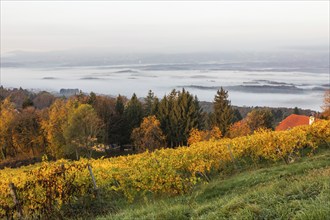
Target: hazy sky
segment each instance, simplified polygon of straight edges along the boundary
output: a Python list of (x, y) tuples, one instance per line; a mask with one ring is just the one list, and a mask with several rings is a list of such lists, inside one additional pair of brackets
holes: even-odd
[(210, 52), (226, 50), (265, 50), (280, 49), (290, 47), (304, 47), (325, 46), (329, 45), (329, 1), (265, 1), (250, 1), (190, 2), (186, 1), (178, 2), (157, 2), (145, 1), (137, 2), (73, 1), (69, 2), (63, 1), (1, 1), (1, 53), (16, 50), (36, 50), (40, 51), (61, 50), (80, 48), (105, 48), (113, 51), (136, 52), (159, 52), (163, 53), (180, 52)]

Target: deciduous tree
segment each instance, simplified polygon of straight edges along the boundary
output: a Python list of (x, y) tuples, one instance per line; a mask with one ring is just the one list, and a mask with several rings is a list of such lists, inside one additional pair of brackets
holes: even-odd
[(46, 137), (48, 143), (47, 147), (47, 151), (49, 155), (57, 159), (67, 157), (68, 153), (66, 149), (67, 148), (67, 144), (66, 140), (64, 136), (64, 131), (68, 124), (68, 117), (75, 108), (75, 104), (73, 100), (66, 101), (61, 99), (57, 99), (50, 107), (48, 113), (48, 117), (45, 117), (42, 122), (41, 125)]
[(246, 121), (241, 120), (231, 125), (229, 129), (228, 136), (228, 137), (233, 138), (243, 136), (245, 136), (251, 133), (250, 127), (248, 125)]
[(100, 120), (92, 106), (88, 104), (82, 104), (70, 114), (68, 120), (68, 124), (64, 130), (64, 136), (66, 140), (67, 145), (68, 145), (75, 150), (77, 159), (79, 159), (79, 155), (78, 153), (79, 149), (84, 149), (90, 151), (93, 146), (97, 141), (97, 137), (101, 131), (103, 124), (101, 120)]
[(268, 109), (255, 109), (248, 113), (248, 114), (246, 118), (246, 121), (249, 127), (252, 132), (260, 128), (263, 128), (268, 129), (272, 128), (273, 118), (273, 116), (270, 110)]
[(41, 131), (40, 126), (41, 128), (38, 111), (33, 107), (27, 107), (21, 111), (15, 118), (13, 127), (12, 132), (12, 136), (13, 144), (15, 148), (18, 152), (22, 153), (24, 157), (36, 157), (41, 155), (45, 150), (45, 139)]
[(133, 129), (132, 135), (131, 138), (134, 144), (138, 149), (141, 152), (147, 150), (151, 151), (164, 147), (165, 141), (165, 137), (160, 127), (160, 123), (158, 119), (154, 116), (149, 116), (144, 118), (140, 126), (140, 127)]
[(217, 140), (221, 138), (222, 136), (222, 134), (219, 128), (215, 126), (210, 130), (199, 130), (195, 128), (191, 129), (190, 134), (189, 132), (188, 144), (190, 145), (198, 142), (212, 140)]
[(10, 102), (9, 98), (7, 98), (1, 102), (0, 107), (0, 153), (1, 159), (5, 159), (9, 156), (14, 156), (18, 153), (14, 147), (12, 137), (12, 133), (15, 119), (18, 113), (15, 108), (13, 103)]

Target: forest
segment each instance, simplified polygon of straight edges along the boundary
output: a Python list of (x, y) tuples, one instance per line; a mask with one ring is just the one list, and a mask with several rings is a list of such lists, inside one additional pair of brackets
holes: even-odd
[[(175, 148), (179, 146), (186, 146), (204, 140), (219, 139), (224, 137), (231, 138), (252, 134), (260, 128), (273, 130), (278, 123), (290, 114), (310, 114), (311, 111), (296, 108), (292, 109), (250, 108), (240, 108), (231, 105), (228, 92), (221, 88), (215, 95), (213, 103), (200, 102), (197, 97), (184, 89), (172, 91), (160, 99), (150, 90), (145, 98), (139, 98), (134, 94), (129, 98), (119, 95), (115, 97), (100, 95), (94, 93), (86, 94), (80, 92), (70, 97), (57, 97), (50, 93), (44, 91), (35, 93), (21, 88), (17, 89), (8, 89), (0, 87), (0, 104), (0, 158), (1, 166), (19, 166), (20, 162), (27, 164), (40, 161), (43, 156), (55, 161), (62, 158), (77, 160), (81, 157), (89, 158), (108, 157), (151, 151), (162, 148)], [(329, 110), (325, 109), (323, 113), (316, 116), (323, 118), (329, 117)], [(211, 104), (211, 109), (203, 110)], [(328, 91), (325, 96), (325, 104), (327, 96)]]
[[(307, 187), (317, 191), (306, 192), (306, 183), (297, 191), (296, 185), (289, 181), (285, 190), (293, 196), (302, 196), (309, 199), (315, 195), (321, 201), (320, 212), (314, 213), (301, 207), (294, 213), (313, 214), (313, 219), (321, 219), (329, 213), (329, 206), (322, 201), (329, 201), (328, 175), (330, 130), (330, 115), (330, 91), (325, 91), (323, 113), (314, 114), (316, 119), (314, 123), (274, 132), (276, 113), (280, 111), (268, 108), (254, 108), (243, 117), (239, 110), (231, 105), (228, 92), (221, 88), (214, 96), (213, 111), (204, 112), (197, 97), (183, 89), (179, 91), (175, 90), (159, 99), (150, 90), (145, 98), (139, 99), (134, 93), (130, 99), (122, 96), (112, 97), (101, 95), (79, 93), (70, 97), (56, 97), (46, 92), (33, 93), (22, 89), (1, 89), (0, 124), (1, 161), (0, 180), (0, 218), (15, 219), (89, 219), (109, 215), (131, 215), (131, 207), (144, 208), (155, 202), (175, 201), (180, 198), (186, 200), (191, 196), (205, 193), (200, 188), (209, 184), (211, 193), (220, 198), (230, 191), (220, 192), (211, 188), (212, 184), (227, 188), (220, 181), (236, 182), (235, 177), (239, 174), (251, 176), (251, 171), (279, 169), (283, 172), (292, 172), (295, 176), (299, 172), (306, 173), (312, 166), (318, 169), (309, 180), (312, 185)], [(269, 181), (287, 181), (287, 177), (279, 174), (263, 176), (267, 171), (252, 180), (260, 182), (255, 188), (262, 187), (265, 176)], [(249, 215), (256, 217), (268, 216), (266, 212), (279, 213), (276, 208), (262, 208), (261, 211)], [(250, 179), (245, 177), (239, 184), (230, 186), (234, 192), (243, 188)], [(263, 196), (256, 197), (256, 203), (264, 204)], [(168, 214), (172, 213), (171, 205), (163, 209)], [(298, 114), (305, 111), (295, 108), (291, 112)], [(275, 191), (284, 189), (282, 185), (271, 189)], [(213, 203), (208, 199), (202, 199), (203, 203)], [(191, 216), (203, 214), (197, 212), (188, 214)], [(302, 160), (311, 161), (308, 166)], [(232, 216), (235, 211), (229, 211), (228, 215)], [(183, 213), (174, 213), (175, 218)], [(285, 219), (290, 214), (284, 212)], [(252, 190), (254, 186), (247, 184)], [(197, 202), (193, 197), (189, 200)], [(286, 167), (276, 168), (285, 164)], [(318, 203), (313, 201), (313, 207)], [(281, 200), (280, 194), (276, 199)], [(299, 165), (299, 171), (295, 171)]]

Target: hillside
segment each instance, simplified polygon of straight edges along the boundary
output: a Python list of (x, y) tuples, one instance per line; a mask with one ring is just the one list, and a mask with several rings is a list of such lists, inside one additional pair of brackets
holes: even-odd
[[(251, 135), (228, 139), (228, 138), (198, 142), (186, 147), (179, 147), (175, 149), (163, 149), (132, 155), (113, 158), (93, 159), (82, 158), (78, 161), (63, 160), (48, 161), (46, 156), (41, 163), (15, 169), (6, 168), (0, 171), (0, 217), (17, 218), (22, 217), (48, 219), (69, 218), (94, 218), (98, 216), (117, 213), (119, 219), (136, 217), (131, 216), (135, 210), (143, 216), (154, 213), (156, 219), (177, 219), (181, 217), (206, 217), (212, 219), (214, 214), (227, 218), (235, 214), (245, 216), (254, 214), (262, 219), (275, 217), (292, 204), (292, 210), (283, 213), (284, 218), (292, 212), (297, 212), (310, 203), (323, 204), (329, 200), (330, 130), (330, 121), (318, 121), (309, 126), (301, 126), (285, 131), (277, 131), (261, 130)], [(322, 212), (329, 212), (327, 206), (319, 205)], [(155, 212), (148, 209), (155, 209)]]
[(289, 165), (279, 163), (269, 167), (260, 168), (255, 170), (251, 169), (225, 179), (221, 177), (214, 177), (210, 183), (199, 186), (189, 195), (163, 199), (154, 199), (136, 202), (121, 208), (116, 214), (108, 215), (98, 220), (113, 219), (205, 219), (316, 219), (320, 220), (325, 219), (329, 219), (330, 213), (330, 151), (328, 150), (307, 158), (303, 158), (296, 162)]

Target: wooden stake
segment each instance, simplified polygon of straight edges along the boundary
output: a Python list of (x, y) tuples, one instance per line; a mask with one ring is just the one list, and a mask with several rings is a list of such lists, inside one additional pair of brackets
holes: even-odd
[(19, 219), (23, 219), (23, 215), (22, 208), (19, 201), (17, 194), (15, 185), (11, 182), (9, 184), (10, 192), (14, 202), (16, 208), (18, 212), (18, 217)]
[(96, 196), (97, 194), (98, 189), (97, 186), (96, 181), (92, 171), (92, 169), (90, 165), (91, 164), (86, 165), (88, 166), (88, 168), (90, 175), (92, 179), (94, 190), (96, 192)]
[(230, 155), (231, 159), (234, 164), (235, 169), (237, 169), (236, 161), (234, 157), (229, 144), (227, 145)]

